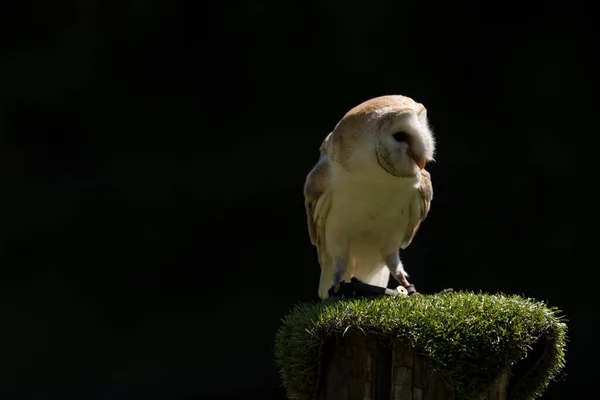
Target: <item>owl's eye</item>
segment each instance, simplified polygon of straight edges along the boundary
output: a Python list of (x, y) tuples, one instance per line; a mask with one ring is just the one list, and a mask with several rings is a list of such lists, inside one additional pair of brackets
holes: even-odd
[(393, 138), (398, 142), (407, 142), (408, 139), (408, 135), (404, 132), (398, 132), (394, 134), (393, 133)]

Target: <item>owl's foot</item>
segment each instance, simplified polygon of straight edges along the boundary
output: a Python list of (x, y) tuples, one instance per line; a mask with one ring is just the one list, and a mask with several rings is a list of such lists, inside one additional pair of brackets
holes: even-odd
[(402, 285), (406, 290), (408, 295), (410, 296), (413, 295), (419, 295), (414, 285), (415, 284), (409, 284), (407, 285)]
[(340, 299), (362, 297), (368, 297), (370, 298), (384, 296), (408, 296), (408, 291), (401, 287), (402, 290), (395, 290), (364, 283), (353, 277), (350, 282), (341, 281), (341, 282), (333, 284), (328, 293), (329, 298), (333, 300)]
[(343, 292), (342, 287), (345, 283), (343, 280), (339, 282), (334, 282), (328, 292), (329, 299), (337, 299), (345, 297)]
[[(400, 284), (395, 290), (377, 286), (366, 284), (353, 277), (350, 282), (341, 281), (332, 285), (328, 292), (328, 298), (324, 301), (334, 301), (347, 298), (364, 297), (371, 297), (369, 298), (385, 296), (420, 296), (414, 285), (407, 282), (407, 284)], [(435, 294), (438, 295), (453, 292), (453, 289), (447, 288)]]

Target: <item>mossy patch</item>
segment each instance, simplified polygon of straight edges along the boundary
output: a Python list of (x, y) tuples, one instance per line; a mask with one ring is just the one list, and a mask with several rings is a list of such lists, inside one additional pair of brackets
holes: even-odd
[[(556, 308), (549, 308), (545, 303), (513, 295), (456, 292), (442, 295), (426, 295), (396, 298), (386, 297), (375, 299), (354, 299), (325, 303), (319, 302), (298, 304), (283, 318), (283, 324), (276, 335), (275, 356), (289, 399), (311, 399), (320, 380), (321, 351), (328, 339), (336, 335), (342, 335), (350, 329), (369, 335), (378, 335), (407, 343), (418, 353), (423, 355), (448, 385), (455, 388), (461, 397), (475, 399), (504, 372), (517, 364), (528, 366), (519, 369), (519, 374), (511, 377), (511, 398), (532, 399), (539, 397), (564, 368), (567, 334), (565, 321)], [(518, 363), (534, 353), (536, 359), (528, 363)], [(533, 352), (533, 348), (542, 344), (541, 350)]]

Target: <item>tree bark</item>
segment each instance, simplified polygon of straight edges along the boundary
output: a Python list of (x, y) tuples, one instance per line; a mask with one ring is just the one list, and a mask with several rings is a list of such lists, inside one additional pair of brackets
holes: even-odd
[[(322, 359), (322, 378), (318, 399), (324, 400), (460, 400), (452, 388), (447, 388), (442, 380), (430, 367), (424, 357), (415, 354), (410, 347), (402, 343), (374, 336), (369, 336), (356, 332), (348, 332), (345, 336), (333, 338), (326, 347)], [(485, 400), (506, 400), (508, 383), (508, 375), (505, 374), (488, 389)]]

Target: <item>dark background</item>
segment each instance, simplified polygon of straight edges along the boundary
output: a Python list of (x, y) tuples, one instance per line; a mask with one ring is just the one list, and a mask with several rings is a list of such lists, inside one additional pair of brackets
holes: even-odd
[(272, 357), (273, 337), (283, 314), (299, 300), (315, 300), (319, 273), (315, 249), (308, 240), (302, 194), (305, 176), (316, 161), (321, 141), (348, 109), (369, 98), (386, 94), (405, 94), (425, 104), (438, 142), (437, 162), (430, 164), (435, 193), (431, 211), (410, 248), (401, 254), (418, 290), (426, 293), (445, 288), (523, 294), (562, 308), (570, 321), (570, 340), (565, 381), (550, 386), (545, 399), (561, 399), (592, 387), (598, 350), (594, 275), (598, 261), (585, 255), (594, 251), (594, 147), (596, 106), (591, 81), (596, 72), (595, 9), (581, 2), (428, 3), (379, 1), (260, 1), (236, 2), (122, 1), (119, 7), (96, 0), (61, 2), (16, 2), (0, 11), (0, 236), (0, 389), (5, 399), (126, 399), (145, 395), (144, 399), (285, 398)]

